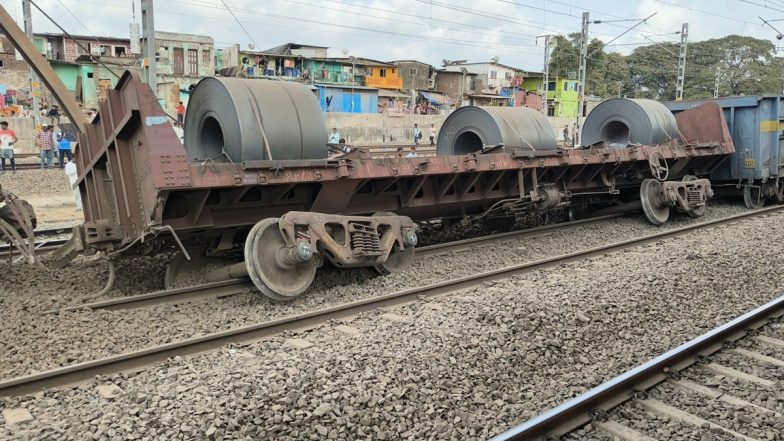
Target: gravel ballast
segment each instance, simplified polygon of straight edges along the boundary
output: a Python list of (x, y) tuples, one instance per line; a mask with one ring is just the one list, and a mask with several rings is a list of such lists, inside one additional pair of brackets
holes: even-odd
[[(283, 335), (245, 347), (233, 347), (194, 357), (176, 358), (137, 374), (108, 376), (75, 389), (2, 400), (3, 408), (26, 408), (35, 419), (17, 427), (0, 429), (8, 437), (82, 439), (87, 431), (96, 439), (225, 439), (228, 435), (235, 439), (485, 439), (556, 405), (777, 296), (783, 284), (774, 269), (784, 264), (784, 256), (768, 245), (784, 239), (783, 215), (770, 215), (696, 233), (490, 283), (460, 293), (424, 300), (389, 311), (374, 311), (345, 322), (330, 323), (310, 332)], [(158, 307), (146, 311), (151, 334), (177, 328), (155, 320)], [(186, 327), (198, 320), (189, 314), (174, 316), (175, 308), (168, 306), (168, 321)], [(96, 387), (114, 384), (121, 390), (105, 399)], [(221, 305), (221, 314), (235, 314), (248, 307)], [(123, 315), (108, 314), (124, 333)], [(478, 263), (488, 255), (475, 252), (470, 257)], [(88, 318), (85, 327), (100, 325)]]
[[(242, 294), (223, 299), (172, 305), (162, 305), (140, 310), (110, 312), (83, 310), (42, 317), (38, 312), (99, 299), (92, 294), (100, 291), (107, 278), (106, 264), (99, 261), (94, 267), (80, 268), (78, 264), (59, 271), (20, 266), (14, 266), (8, 274), (0, 274), (0, 280), (31, 280), (33, 286), (19, 286), (20, 290), (0, 299), (0, 319), (12, 325), (0, 330), (0, 338), (8, 342), (7, 356), (0, 360), (0, 370), (5, 378), (61, 366), (269, 320), (306, 311), (451, 279), (511, 265), (564, 254), (617, 241), (655, 233), (662, 229), (649, 225), (641, 216), (613, 219), (553, 232), (547, 236), (531, 239), (516, 239), (477, 246), (471, 249), (420, 258), (405, 272), (382, 277), (370, 268), (350, 270), (323, 267), (308, 293), (289, 303), (270, 300), (254, 289)], [(109, 295), (118, 296), (162, 289), (166, 255), (147, 261), (141, 259), (125, 262), (117, 269), (119, 287)], [(727, 216), (744, 210), (736, 205), (716, 205), (700, 221)], [(674, 228), (698, 221), (686, 216), (677, 216), (663, 228)]]

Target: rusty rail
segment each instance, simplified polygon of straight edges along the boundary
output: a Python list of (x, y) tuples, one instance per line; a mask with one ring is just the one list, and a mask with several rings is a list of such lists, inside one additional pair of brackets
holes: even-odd
[(742, 219), (784, 210), (784, 206), (776, 206), (704, 222), (628, 240), (604, 245), (563, 255), (503, 268), (420, 287), (413, 288), (279, 319), (166, 344), (15, 378), (0, 381), (0, 396), (22, 395), (56, 387), (61, 387), (103, 375), (129, 370), (136, 370), (171, 357), (193, 354), (218, 348), (228, 343), (247, 343), (292, 330), (312, 329), (330, 320), (343, 318), (379, 308), (396, 306), (414, 301), (420, 298), (446, 294), (478, 286), (483, 283), (590, 257), (601, 255), (642, 244), (649, 243), (676, 236), (706, 227), (712, 227), (729, 223)]
[(633, 398), (636, 392), (648, 390), (668, 377), (668, 373), (681, 371), (697, 362), (700, 357), (707, 356), (721, 349), (725, 342), (732, 342), (745, 337), (748, 331), (757, 329), (766, 324), (771, 318), (784, 315), (784, 295), (747, 313), (649, 361), (591, 390), (492, 439), (492, 441), (518, 441), (556, 439), (590, 422), (596, 412), (605, 412)]

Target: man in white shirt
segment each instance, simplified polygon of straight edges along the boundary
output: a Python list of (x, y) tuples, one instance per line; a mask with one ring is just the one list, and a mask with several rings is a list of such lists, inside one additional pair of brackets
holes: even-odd
[(422, 135), (421, 129), (418, 126), (418, 124), (414, 124), (413, 133), (414, 140), (415, 146), (419, 146), (419, 140), (421, 139)]
[(412, 146), (410, 151), (406, 156), (406, 158), (412, 158), (417, 157), (416, 148), (417, 147)]
[(78, 179), (78, 175), (77, 168), (75, 162), (71, 159), (66, 163), (65, 168), (65, 172), (69, 180), (75, 200), (75, 203), (78, 211), (82, 211), (82, 203), (80, 194), (79, 187), (75, 185)]
[(15, 172), (14, 145), (18, 140), (16, 133), (12, 130), (8, 129), (8, 122), (4, 121), (0, 121), (0, 170), (5, 171), (6, 167), (6, 159), (10, 159), (11, 170)]
[(340, 136), (337, 130), (337, 128), (333, 128), (331, 134), (330, 134), (328, 143), (331, 144), (339, 144), (340, 140)]

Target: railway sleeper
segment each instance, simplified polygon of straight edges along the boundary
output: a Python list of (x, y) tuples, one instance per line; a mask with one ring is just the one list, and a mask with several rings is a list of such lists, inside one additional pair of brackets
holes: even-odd
[(314, 279), (317, 270), (326, 259), (337, 267), (374, 267), (380, 274), (389, 274), (403, 270), (413, 262), (414, 248), (417, 242), (416, 226), (410, 218), (384, 212), (369, 216), (346, 216), (307, 212), (291, 211), (278, 218), (269, 218), (260, 221), (251, 229), (246, 239), (243, 253), (244, 261), (217, 269), (207, 274), (206, 278), (211, 281), (249, 277), (262, 293), (276, 300), (286, 300), (293, 299), (307, 290)]

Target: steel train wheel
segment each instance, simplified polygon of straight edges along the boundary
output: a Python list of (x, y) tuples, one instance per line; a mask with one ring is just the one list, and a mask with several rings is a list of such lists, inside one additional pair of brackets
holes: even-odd
[(753, 186), (749, 185), (744, 187), (743, 192), (743, 197), (745, 206), (749, 209), (759, 209), (764, 206), (766, 201), (765, 190), (764, 184), (758, 186)]
[(318, 266), (318, 259), (313, 258), (303, 263), (287, 265), (282, 262), (279, 256), (279, 252), (286, 249), (286, 243), (279, 227), (277, 218), (270, 218), (258, 222), (250, 231), (245, 243), (244, 254), (246, 267), (249, 275), (255, 286), (265, 295), (276, 300), (291, 300), (306, 291), (313, 282)]
[(670, 213), (670, 209), (669, 205), (661, 201), (660, 192), (661, 185), (659, 181), (652, 179), (645, 179), (642, 183), (640, 189), (640, 199), (643, 210), (648, 220), (655, 225), (660, 225), (667, 221)]
[[(379, 265), (375, 265), (374, 268), (380, 275), (387, 275), (399, 272), (407, 268), (413, 263), (414, 257), (414, 247), (412, 246), (407, 247), (401, 251), (395, 246), (388, 256), (386, 261)], [(394, 216), (395, 214), (391, 212), (378, 212), (373, 214), (373, 216)]]

